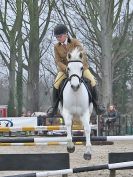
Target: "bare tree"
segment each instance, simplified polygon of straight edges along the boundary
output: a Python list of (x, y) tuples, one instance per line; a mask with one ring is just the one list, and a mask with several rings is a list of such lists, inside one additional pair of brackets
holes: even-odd
[[(29, 38), (29, 57), (27, 58), (28, 64), (28, 78), (27, 97), (27, 109), (28, 109), (32, 112), (38, 111), (39, 109), (39, 76), (40, 60), (42, 51), (40, 51), (40, 45), (42, 42), (44, 38), (44, 37), (47, 33), (47, 31), (49, 26), (51, 14), (54, 6), (54, 0), (51, 1), (47, 0), (42, 0), (40, 4), (39, 5), (39, 1), (33, 0), (27, 0), (29, 1), (25, 1), (27, 5), (29, 14)], [(39, 19), (42, 12), (42, 10), (46, 10), (47, 14), (47, 16), (45, 13), (45, 20), (42, 19), (41, 21), (41, 25), (39, 25)], [(42, 25), (43, 27), (42, 33), (40, 30)], [(46, 52), (47, 51), (43, 50), (44, 53), (44, 51)]]
[[(15, 100), (16, 96), (16, 92), (15, 71), (17, 58), (16, 55), (16, 49), (19, 33), (20, 35), (20, 31), (21, 25), (20, 27), (20, 22), (22, 19), (22, 14), (21, 10), (23, 1), (19, 0), (16, 0), (16, 2), (10, 1), (5, 1), (5, 4), (3, 4), (3, 8), (0, 9), (0, 20), (2, 28), (1, 31), (3, 32), (0, 34), (1, 36), (1, 38), (4, 44), (9, 51), (9, 54), (8, 51), (2, 51), (1, 49), (0, 53), (2, 57), (2, 58), (9, 70), (9, 92), (8, 111), (8, 115), (10, 116), (14, 116), (14, 108), (16, 107)], [(13, 19), (11, 14), (9, 14), (8, 9), (11, 9), (12, 11), (11, 13), (15, 15), (15, 18)], [(4, 38), (3, 36), (4, 33)]]

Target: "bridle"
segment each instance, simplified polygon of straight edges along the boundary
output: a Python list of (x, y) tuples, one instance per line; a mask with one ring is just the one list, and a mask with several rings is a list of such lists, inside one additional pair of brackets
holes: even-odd
[(73, 74), (67, 79), (71, 82), (72, 77), (77, 77), (78, 78), (80, 83), (82, 82), (82, 77), (80, 77), (76, 74)]
[[(77, 74), (73, 74), (69, 77), (68, 78), (68, 82), (69, 80), (71, 85), (71, 80), (73, 77), (77, 77), (79, 80), (79, 87), (83, 81), (83, 70), (82, 72), (82, 76), (80, 78)], [(74, 62), (78, 62), (82, 63), (82, 61), (77, 60), (73, 60), (68, 62), (69, 63)], [(68, 70), (67, 72), (67, 77), (68, 75)]]

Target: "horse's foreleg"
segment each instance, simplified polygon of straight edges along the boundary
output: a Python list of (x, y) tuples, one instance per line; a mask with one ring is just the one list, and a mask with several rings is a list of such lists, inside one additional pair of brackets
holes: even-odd
[(67, 131), (67, 150), (69, 153), (73, 153), (75, 151), (75, 147), (73, 142), (72, 141), (72, 128), (71, 130), (72, 126), (72, 115), (71, 115), (67, 112), (65, 111), (63, 115), (65, 123), (65, 124)]
[(84, 159), (86, 160), (90, 160), (91, 158), (91, 143), (90, 139), (91, 127), (89, 121), (90, 123), (90, 116), (88, 112), (87, 112), (82, 116), (82, 120), (84, 128), (84, 129), (86, 140), (86, 150), (84, 154)]

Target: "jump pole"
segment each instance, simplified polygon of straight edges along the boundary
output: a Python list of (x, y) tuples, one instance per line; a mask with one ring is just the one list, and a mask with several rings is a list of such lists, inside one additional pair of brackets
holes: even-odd
[[(34, 143), (0, 143), (0, 146), (45, 146), (58, 145), (65, 145), (68, 143), (66, 142), (50, 142), (40, 143), (36, 143), (32, 142)], [(81, 143), (83, 144), (82, 141)]]
[(100, 165), (96, 166), (92, 166), (77, 168), (69, 169), (59, 170), (51, 171), (39, 172), (35, 173), (23, 174), (19, 175), (7, 176), (5, 177), (40, 177), (49, 176), (60, 175), (71, 174), (84, 172), (95, 171), (108, 169), (109, 170), (118, 169), (122, 169), (126, 167), (133, 167), (133, 161), (128, 161), (130, 162), (125, 162), (110, 164)]
[[(32, 142), (37, 143), (53, 142), (68, 142), (68, 141), (67, 137), (49, 137), (37, 138), (23, 137), (17, 138), (11, 137), (13, 138), (0, 138), (0, 143), (34, 143)], [(126, 141), (133, 140), (133, 136), (131, 135), (129, 136), (98, 136), (100, 137), (95, 136), (91, 137), (91, 141), (105, 141), (103, 142), (108, 141)], [(86, 137), (79, 136), (79, 137), (74, 136), (73, 138), (72, 136), (72, 141), (75, 142), (84, 142), (86, 141)]]
[[(47, 131), (58, 130), (62, 130), (66, 131), (66, 126), (62, 126), (64, 125), (60, 126), (38, 126), (24, 127), (0, 127), (0, 132), (8, 132), (23, 131)], [(83, 128), (79, 127), (81, 126), (75, 125), (74, 125), (72, 129), (75, 130), (83, 130)], [(97, 127), (96, 123), (95, 125), (91, 125), (91, 129), (96, 129)]]
[[(50, 146), (55, 145), (53, 146), (58, 145), (67, 145), (67, 142), (50, 142), (40, 143), (36, 143), (32, 142), (34, 143), (0, 143), (0, 146)], [(73, 144), (78, 145), (84, 145), (84, 143), (82, 142), (76, 142)]]

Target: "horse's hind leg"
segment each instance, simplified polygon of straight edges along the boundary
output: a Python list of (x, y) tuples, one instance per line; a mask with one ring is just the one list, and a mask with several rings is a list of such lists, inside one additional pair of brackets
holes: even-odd
[(69, 153), (73, 153), (75, 151), (75, 147), (73, 142), (72, 141), (72, 131), (71, 133), (72, 129), (71, 131), (72, 125), (72, 115), (67, 112), (69, 111), (63, 111), (63, 115), (65, 123), (65, 125), (67, 129), (67, 150)]
[(90, 113), (89, 115), (88, 110), (82, 117), (82, 121), (84, 128), (85, 135), (86, 139), (86, 150), (84, 154), (84, 159), (86, 160), (90, 160), (91, 158), (91, 143), (90, 139), (91, 127), (89, 123), (90, 121)]

